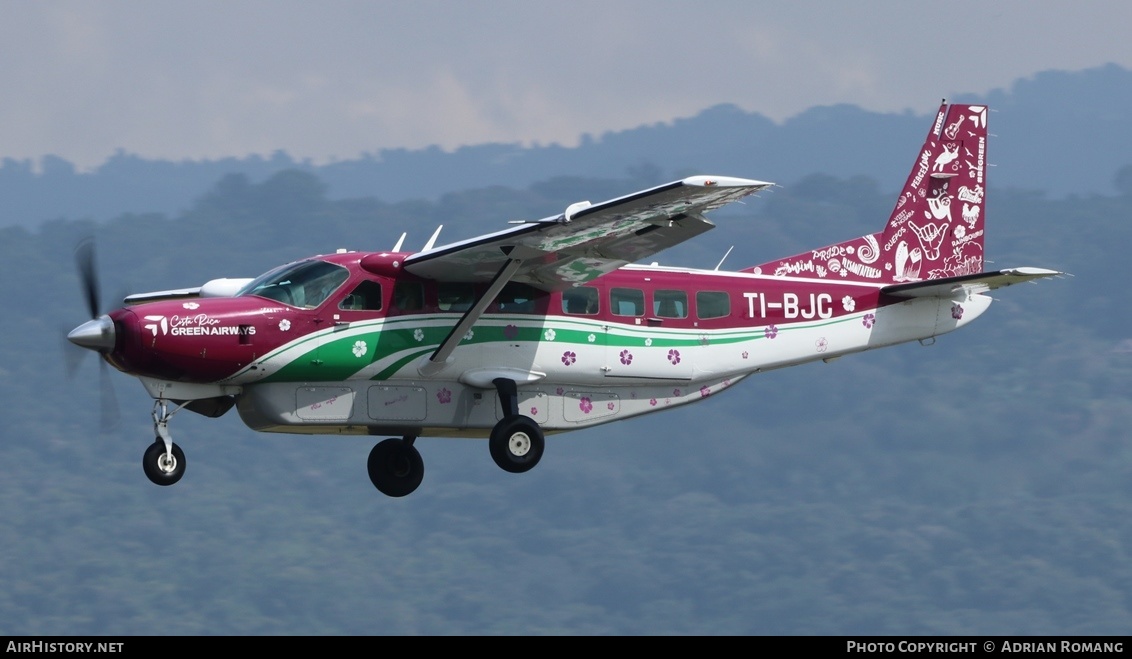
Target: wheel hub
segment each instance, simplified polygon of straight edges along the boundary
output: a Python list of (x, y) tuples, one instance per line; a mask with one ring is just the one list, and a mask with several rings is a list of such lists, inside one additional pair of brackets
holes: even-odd
[(521, 457), (526, 455), (531, 450), (532, 442), (529, 436), (523, 432), (517, 432), (511, 436), (508, 444), (510, 452), (517, 457)]
[(157, 463), (158, 469), (167, 474), (174, 472), (177, 466), (177, 461), (175, 457), (167, 452), (161, 454), (158, 458)]

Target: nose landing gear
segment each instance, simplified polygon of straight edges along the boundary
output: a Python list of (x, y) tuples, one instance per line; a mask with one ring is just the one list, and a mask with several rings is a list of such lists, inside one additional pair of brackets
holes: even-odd
[(186, 465), (186, 459), (182, 450), (172, 440), (168, 430), (169, 419), (178, 411), (183, 408), (184, 403), (169, 411), (168, 401), (158, 398), (155, 402), (152, 415), (154, 420), (155, 442), (146, 449), (143, 455), (143, 470), (152, 483), (162, 486), (172, 485), (182, 478)]

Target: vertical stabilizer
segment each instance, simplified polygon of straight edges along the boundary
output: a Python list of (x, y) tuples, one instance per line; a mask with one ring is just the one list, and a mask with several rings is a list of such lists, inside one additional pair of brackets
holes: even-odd
[(941, 107), (920, 150), (883, 231), (744, 270), (764, 274), (892, 283), (912, 282), (982, 272), (983, 263), (987, 114), (986, 106), (958, 104), (950, 105), (945, 102)]

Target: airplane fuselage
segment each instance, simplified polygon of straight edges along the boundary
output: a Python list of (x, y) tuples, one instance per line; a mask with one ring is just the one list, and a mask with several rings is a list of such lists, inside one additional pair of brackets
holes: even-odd
[[(989, 305), (990, 297), (974, 295), (961, 305), (937, 298), (903, 299), (881, 295), (882, 284), (650, 266), (627, 266), (574, 289), (548, 293), (524, 286), (506, 289), (466, 335), (441, 369), (426, 376), (420, 370), (479, 292), (477, 285), (423, 280), (404, 273), (392, 277), (375, 274), (360, 265), (369, 254), (352, 252), (314, 258), (343, 270), (340, 284), (313, 309), (257, 295), (154, 302), (113, 312), (121, 339), (109, 360), (125, 372), (140, 377), (156, 399), (236, 395), (240, 417), (255, 430), (296, 433), (485, 436), (504, 415), (492, 382), (501, 377), (517, 382), (519, 410), (549, 432), (560, 432), (657, 411), (710, 397), (753, 373), (939, 335), (971, 321)], [(358, 303), (363, 285), (369, 297), (365, 304)], [(383, 254), (394, 262), (405, 255)]]

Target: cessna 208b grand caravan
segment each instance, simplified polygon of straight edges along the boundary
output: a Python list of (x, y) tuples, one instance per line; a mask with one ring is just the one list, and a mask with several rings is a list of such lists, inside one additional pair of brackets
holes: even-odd
[(170, 436), (169, 421), (182, 408), (216, 417), (235, 407), (245, 425), (264, 432), (392, 436), (376, 444), (367, 460), (370, 479), (381, 493), (399, 498), (416, 490), (425, 470), (414, 439), (429, 436), (488, 438), (489, 455), (505, 472), (525, 472), (540, 462), (546, 435), (604, 424), (703, 400), (758, 372), (929, 338), (963, 327), (988, 309), (992, 289), (1061, 273), (1037, 267), (983, 271), (987, 107), (943, 102), (886, 224), (878, 232), (733, 272), (630, 264), (714, 228), (704, 214), (772, 186), (768, 182), (719, 176), (694, 176), (600, 203), (576, 202), (560, 214), (469, 240), (411, 251), (358, 252), (342, 250), (280, 266), (253, 280), (214, 279), (201, 287), (128, 296), (125, 307), (99, 316), (90, 272), (86, 277), (92, 319), (69, 333), (70, 342), (99, 352), (112, 366), (139, 379), (154, 400), (155, 442), (143, 453), (144, 472), (157, 485), (175, 484), (185, 472), (185, 455)]

